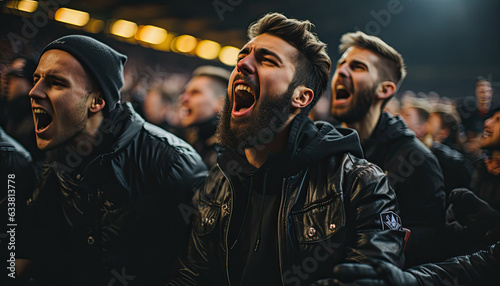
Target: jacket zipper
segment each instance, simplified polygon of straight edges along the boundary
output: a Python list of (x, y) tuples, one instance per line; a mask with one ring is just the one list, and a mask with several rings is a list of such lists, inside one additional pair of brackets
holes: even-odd
[(229, 218), (226, 224), (226, 226), (224, 232), (224, 241), (226, 252), (225, 266), (226, 268), (226, 278), (229, 286), (231, 286), (231, 281), (229, 275), (228, 263), (229, 257), (229, 250), (228, 241), (229, 227), (232, 215), (233, 196), (234, 188), (232, 184), (232, 182), (226, 174), (222, 169), (218, 163), (217, 164), (217, 165), (219, 169), (223, 174), (226, 179), (229, 183), (230, 193), (230, 204), (229, 208), (230, 208), (229, 214)]
[[(281, 236), (284, 235), (280, 233), (284, 230), (278, 225), (278, 250), (279, 262), (281, 281), (283, 286), (284, 286), (283, 275), (283, 271), (282, 252), (283, 252), (282, 248), (283, 246), (281, 242)], [(283, 178), (282, 187), (282, 192), (279, 211), (278, 215), (280, 219), (282, 218), (283, 214), (283, 205), (285, 201), (286, 179), (287, 178)], [(286, 223), (287, 219), (285, 216), (284, 223), (284, 228), (286, 232), (286, 228), (287, 230)]]
[[(285, 243), (284, 240), (282, 244), (281, 236), (285, 235), (281, 233), (281, 229), (284, 233), (288, 234), (288, 214), (283, 214), (283, 206), (287, 207), (286, 206), (286, 178), (283, 178), (282, 189), (282, 195), (279, 213), (279, 218), (283, 217), (283, 230), (278, 226), (278, 241), (279, 245), (278, 247), (279, 255), (279, 259), (280, 273), (282, 284), (284, 286), (283, 273), (283, 266), (282, 255), (284, 252), (283, 248)], [(302, 181), (297, 192), (297, 196), (295, 201), (293, 204), (295, 205), (302, 188), (305, 177), (308, 173), (308, 167), (303, 175)]]

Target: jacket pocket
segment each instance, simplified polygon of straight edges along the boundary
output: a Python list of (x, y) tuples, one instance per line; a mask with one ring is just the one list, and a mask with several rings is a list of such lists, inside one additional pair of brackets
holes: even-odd
[(194, 231), (197, 235), (202, 236), (206, 235), (212, 232), (217, 224), (220, 217), (221, 209), (221, 205), (210, 202), (200, 199), (198, 203), (198, 213), (195, 218), (193, 227)]
[(325, 240), (333, 236), (343, 228), (345, 219), (343, 206), (340, 203), (338, 196), (336, 196), (325, 201), (311, 204), (302, 209), (291, 212), (291, 216), (295, 231), (298, 243), (302, 244), (315, 243)]

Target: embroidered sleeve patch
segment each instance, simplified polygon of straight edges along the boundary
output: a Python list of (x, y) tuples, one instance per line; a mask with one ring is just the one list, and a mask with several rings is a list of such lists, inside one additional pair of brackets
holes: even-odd
[(402, 230), (402, 225), (400, 217), (395, 213), (392, 211), (387, 211), (380, 214), (381, 223), (382, 227), (382, 230), (388, 230), (386, 229), (395, 230)]

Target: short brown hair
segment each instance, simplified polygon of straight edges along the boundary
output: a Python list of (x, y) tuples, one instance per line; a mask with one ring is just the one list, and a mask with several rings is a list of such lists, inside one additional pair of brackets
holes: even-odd
[(268, 13), (257, 21), (251, 24), (248, 29), (249, 40), (266, 33), (280, 38), (296, 48), (299, 52), (299, 56), (293, 82), (299, 85), (303, 84), (312, 89), (314, 93), (313, 101), (306, 107), (301, 110), (307, 114), (311, 110), (325, 90), (329, 80), (331, 65), (331, 60), (326, 51), (327, 45), (319, 40), (316, 34), (311, 31), (313, 24), (307, 20), (303, 21), (295, 19), (290, 19), (279, 13)]
[(211, 80), (210, 85), (213, 91), (215, 96), (218, 98), (222, 97), (226, 95), (227, 88), (230, 76), (231, 76), (231, 72), (223, 68), (215, 66), (205, 65), (207, 66), (201, 66), (195, 69), (192, 74), (192, 78), (201, 77), (206, 77)]
[[(379, 79), (384, 81), (387, 80), (394, 82), (398, 89), (406, 75), (406, 69), (403, 57), (392, 47), (379, 38), (375, 36), (368, 35), (360, 31), (344, 34), (341, 38), (339, 48), (339, 52), (342, 54), (351, 47), (357, 47), (370, 50), (376, 53), (386, 59), (386, 70), (378, 68), (381, 74)], [(388, 101), (390, 97), (383, 104)]]

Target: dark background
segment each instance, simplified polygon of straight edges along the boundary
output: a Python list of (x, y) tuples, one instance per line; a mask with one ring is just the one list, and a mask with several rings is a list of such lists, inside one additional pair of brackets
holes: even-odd
[[(170, 1), (98, 0), (60, 0), (61, 6), (77, 9), (90, 13), (91, 17), (101, 19), (109, 23), (114, 19), (126, 19), (141, 24), (157, 25), (178, 34), (189, 34), (201, 39), (215, 40), (222, 45), (233, 45), (240, 48), (246, 41), (246, 27), (266, 12), (277, 11), (294, 18), (308, 19), (316, 25), (315, 29), (320, 39), (327, 43), (333, 62), (339, 59), (337, 47), (341, 34), (358, 29), (380, 37), (399, 51), (406, 60), (408, 75), (399, 92), (410, 90), (427, 93), (433, 90), (442, 96), (453, 98), (474, 95), (474, 77), (481, 75), (493, 81), (496, 98), (500, 85), (500, 0), (365, 0), (308, 0), (304, 1), (224, 0), (197, 1), (193, 0)], [(202, 64), (224, 65), (216, 60), (210, 61), (171, 52), (161, 52), (135, 44), (123, 42), (107, 32), (92, 35), (123, 52), (144, 72), (146, 68), (168, 72), (190, 73), (194, 68)], [(8, 38), (9, 33), (23, 34), (22, 30), (26, 20), (33, 21), (32, 16), (14, 12), (4, 7), (8, 1), (0, 1), (0, 63), (8, 63), (15, 54)], [(37, 28), (37, 32), (17, 52), (36, 57), (45, 44), (62, 35), (73, 33), (86, 33), (81, 30), (71, 28), (50, 19), (47, 24)]]

